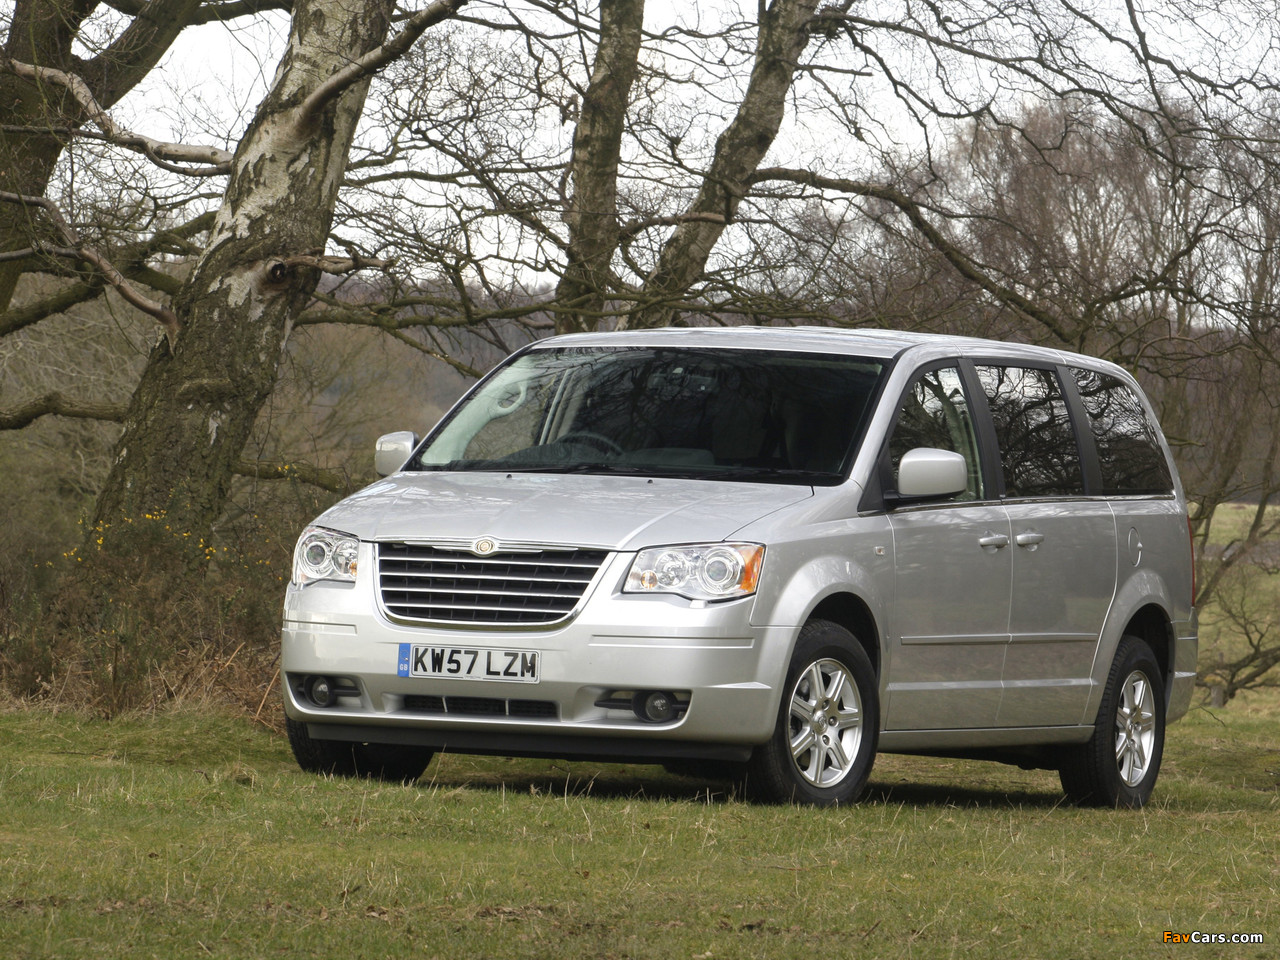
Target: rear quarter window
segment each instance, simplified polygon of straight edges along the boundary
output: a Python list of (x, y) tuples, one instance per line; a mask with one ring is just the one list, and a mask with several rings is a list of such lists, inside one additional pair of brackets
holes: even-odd
[(1072, 368), (1072, 373), (1089, 420), (1098, 455), (1104, 495), (1167, 494), (1173, 492), (1173, 482), (1155, 427), (1149, 419), (1141, 399), (1131, 386), (1111, 375), (1081, 368)]

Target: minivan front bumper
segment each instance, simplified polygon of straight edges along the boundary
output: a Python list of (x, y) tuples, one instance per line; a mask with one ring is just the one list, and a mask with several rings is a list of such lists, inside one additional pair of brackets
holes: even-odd
[[(794, 630), (750, 625), (754, 597), (716, 603), (691, 601), (675, 596), (622, 594), (620, 588), (634, 554), (611, 553), (573, 616), (548, 627), (473, 627), (395, 622), (380, 610), (372, 577), (360, 576), (354, 584), (325, 582), (287, 588), (282, 636), (282, 665), (287, 715), (308, 725), (312, 738), (419, 744), (506, 755), (525, 754), (630, 757), (717, 756), (743, 759), (751, 746), (767, 739), (774, 727), (778, 705), (777, 678), (784, 676)], [(406, 649), (456, 651), (475, 668), (468, 677), (404, 676), (400, 664)], [(633, 705), (634, 696), (667, 693), (680, 707), (670, 719), (645, 719)], [(537, 657), (537, 682), (500, 678), (507, 650)], [(315, 678), (327, 680), (333, 697), (321, 707), (310, 694)]]

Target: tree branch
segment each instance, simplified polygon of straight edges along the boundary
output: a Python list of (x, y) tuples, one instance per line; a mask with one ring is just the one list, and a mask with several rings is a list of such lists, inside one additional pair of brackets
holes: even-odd
[(278, 264), (288, 268), (300, 266), (316, 269), (331, 275), (343, 275), (365, 269), (387, 270), (395, 263), (395, 259), (381, 259), (356, 256), (346, 257), (328, 256), (296, 255), (279, 260)]
[(234, 467), (234, 474), (266, 480), (294, 480), (309, 484), (340, 495), (345, 495), (364, 485), (369, 479), (352, 478), (344, 474), (324, 469), (305, 463), (285, 463), (245, 460), (241, 459)]
[(337, 324), (372, 327), (387, 331), (412, 329), (418, 327), (464, 327), (474, 325), (474, 321), (460, 314), (455, 313), (448, 316), (425, 316), (417, 314), (401, 315), (382, 307), (368, 307), (327, 305), (321, 308), (306, 310), (294, 320), (294, 328), (322, 324)]
[(40, 243), (30, 251), (18, 251), (26, 255), (39, 251), (72, 258), (79, 258), (95, 267), (126, 301), (156, 319), (164, 327), (171, 342), (176, 338), (180, 326), (176, 315), (167, 307), (143, 295), (100, 253), (82, 242), (75, 230), (67, 223), (55, 203), (40, 197), (33, 197), (0, 191), (0, 201), (38, 207), (43, 209), (65, 241), (66, 248)]
[[(38, 132), (103, 140), (114, 145), (142, 153), (158, 166), (169, 171), (193, 176), (209, 176), (229, 173), (232, 152), (211, 146), (196, 146), (156, 140), (118, 126), (101, 106), (84, 80), (75, 74), (47, 67), (36, 66), (12, 59), (0, 50), (0, 69), (35, 83), (50, 83), (66, 88), (89, 119), (99, 127), (101, 134), (81, 130), (74, 126), (42, 128)], [(32, 128), (5, 126), (5, 132), (34, 132)], [(177, 165), (178, 163), (202, 164), (194, 169)]]
[(422, 353), (446, 364), (465, 376), (477, 380), (483, 378), (483, 372), (460, 360), (440, 350), (437, 350), (418, 341), (399, 330), (383, 328), (387, 334)]
[(702, 222), (724, 226), (728, 222), (723, 213), (705, 212), (650, 217), (642, 220), (633, 220), (621, 226), (619, 232), (624, 237), (632, 237), (646, 230), (661, 226), (677, 226), (690, 222)]
[(137, 10), (128, 26), (104, 49), (79, 67), (88, 86), (93, 90), (98, 103), (113, 106), (155, 67), (182, 31), (193, 21), (202, 0), (150, 0), (141, 9)]
[[(192, 25), (199, 25), (215, 22), (221, 22), (274, 10), (289, 12), (292, 8), (292, 0), (212, 0), (212, 2), (203, 2), (188, 22)], [(106, 5), (129, 16), (138, 16), (147, 8), (149, 0), (106, 0)]]
[[(196, 217), (184, 224), (160, 231), (146, 241), (125, 246), (118, 251), (116, 260), (124, 265), (121, 271), (130, 279), (172, 296), (176, 294), (181, 285), (179, 278), (156, 270), (145, 263), (145, 258), (165, 248), (182, 247), (189, 244), (191, 236), (207, 229), (213, 223), (214, 213), (210, 211)], [(55, 315), (63, 313), (76, 305), (100, 297), (106, 285), (105, 277), (99, 274), (80, 279), (45, 298), (0, 313), (0, 338)], [(0, 261), (37, 253), (33, 247), (13, 254), (0, 254)]]
[(782, 168), (764, 168), (756, 171), (746, 179), (749, 184), (771, 181), (788, 182), (885, 201), (903, 213), (915, 228), (960, 274), (1003, 302), (1044, 326), (1064, 342), (1070, 342), (1070, 335), (1056, 315), (1038, 306), (1035, 302), (991, 277), (956, 245), (950, 241), (926, 218), (922, 205), (900, 191), (887, 186), (846, 179), (822, 176), (811, 171)]
[(273, 10), (288, 12), (292, 10), (293, 5), (292, 0), (222, 0), (222, 2), (207, 2), (202, 5), (192, 22), (196, 24), (204, 24), (212, 22), (223, 22), (243, 16), (249, 16)]
[(47, 318), (64, 312), (74, 306), (100, 296), (105, 285), (105, 279), (96, 277), (91, 280), (75, 283), (42, 300), (0, 313), (0, 338), (37, 323)]
[(125, 404), (78, 402), (67, 400), (60, 392), (53, 392), (8, 410), (0, 410), (0, 430), (14, 430), (23, 428), (41, 417), (48, 415), (122, 423), (126, 412)]
[(372, 76), (383, 67), (404, 55), (428, 28), (454, 15), (469, 0), (437, 0), (429, 6), (408, 19), (396, 37), (356, 59), (333, 74), (311, 93), (298, 109), (296, 123), (300, 128), (312, 124), (323, 109), (352, 85)]
[(104, 132), (112, 135), (116, 133), (117, 127), (99, 104), (91, 90), (81, 77), (73, 73), (68, 73), (57, 69), (29, 64), (13, 59), (0, 50), (0, 69), (36, 84), (48, 83), (63, 87), (68, 91), (92, 121), (96, 123)]

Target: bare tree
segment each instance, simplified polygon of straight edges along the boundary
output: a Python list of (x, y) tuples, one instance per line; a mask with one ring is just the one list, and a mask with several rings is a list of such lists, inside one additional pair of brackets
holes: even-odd
[[(374, 328), (465, 373), (479, 372), (450, 339), (464, 329), (497, 352), (545, 330), (605, 329), (673, 322), (865, 321), (891, 307), (903, 323), (960, 323), (961, 312), (918, 309), (942, 288), (977, 322), (1106, 353), (1143, 369), (1204, 348), (1186, 336), (1251, 301), (1261, 324), (1270, 289), (1256, 276), (1251, 300), (1235, 289), (1241, 262), (1214, 277), (1210, 252), (1221, 236), (1245, 230), (1243, 182), (1275, 169), (1268, 132), (1253, 121), (1277, 87), (1275, 9), (1246, 0), (1087, 12), (1057, 0), (932, 4), (779, 0), (710, 12), (680, 7), (662, 24), (642, 1), (481, 3), (447, 0), (397, 13), (390, 0), (299, 0), (290, 6), (290, 34), (270, 91), (231, 151), (171, 142), (122, 127), (110, 115), (117, 98), (69, 51), (93, 3), (69, 6), (39, 51), (16, 42), (41, 5), (23, 0), (11, 21), (0, 74), (30, 105), (8, 135), (42, 141), (49, 156), (70, 139), (97, 143), (96, 166), (133, 158), (188, 185), (142, 224), (107, 232), (60, 213), (59, 195), (34, 176), (7, 186), (0, 204), (11, 216), (6, 265), (62, 277), (57, 290), (0, 314), (0, 334), (28, 328), (110, 286), (158, 321), (167, 335), (153, 350), (128, 404), (121, 441), (95, 511), (100, 525), (157, 512), (203, 536), (221, 512), (235, 471), (269, 475), (271, 467), (244, 463), (244, 446), (276, 380), (284, 345), (295, 326), (334, 323)], [(93, 413), (67, 396), (41, 405), (26, 397), (5, 416)], [(187, 3), (173, 24), (253, 6)], [(1091, 149), (1094, 182), (1070, 172)], [(865, 268), (863, 257), (879, 257), (898, 279)], [(895, 259), (902, 249), (922, 253), (909, 273)], [(159, 4), (137, 5), (122, 37)], [(356, 286), (349, 276), (373, 267), (381, 279)], [(1058, 111), (1028, 111), (1031, 101), (1065, 105)], [(1100, 166), (1141, 177), (1096, 177)]]
[[(128, 17), (123, 28), (86, 58), (76, 54), (76, 45), (99, 6), (98, 0), (16, 0), (7, 18), (5, 43), (0, 52), (0, 101), (4, 106), (0, 131), (0, 189), (16, 198), (42, 198), (67, 141), (79, 135), (94, 135), (142, 152), (161, 163), (186, 162), (220, 163), (227, 159), (217, 152), (163, 143), (118, 128), (107, 112), (149, 74), (183, 29), (198, 24), (256, 14), (267, 9), (288, 9), (288, 0), (121, 0), (112, 6)], [(0, 204), (0, 253), (19, 251), (31, 246), (31, 226), (39, 217), (38, 203)], [(9, 307), (18, 277), (30, 266), (29, 258), (0, 259), (0, 312)]]
[[(848, 302), (851, 321), (874, 320), (891, 310), (910, 325), (1026, 339), (1106, 356), (1128, 367), (1143, 381), (1173, 444), (1189, 499), (1199, 562), (1197, 605), (1204, 613), (1202, 682), (1223, 699), (1270, 680), (1280, 649), (1270, 600), (1280, 586), (1275, 560), (1276, 500), (1280, 493), (1280, 353), (1277, 349), (1277, 194), (1274, 167), (1265, 155), (1272, 122), (1256, 117), (1250, 145), (1189, 143), (1164, 153), (1150, 151), (1135, 126), (1093, 113), (1078, 103), (1064, 102), (1027, 112), (1016, 130), (968, 125), (947, 156), (930, 165), (922, 193), (932, 210), (948, 209), (941, 242), (930, 242), (902, 222), (898, 207), (866, 208), (885, 228), (878, 235), (829, 218), (814, 221), (814, 245), (841, 250), (858, 266), (822, 277), (828, 295)], [(1034, 301), (1034, 313), (1021, 309), (1017, 297), (993, 296), (989, 285), (968, 283), (947, 262), (959, 250), (989, 281)]]

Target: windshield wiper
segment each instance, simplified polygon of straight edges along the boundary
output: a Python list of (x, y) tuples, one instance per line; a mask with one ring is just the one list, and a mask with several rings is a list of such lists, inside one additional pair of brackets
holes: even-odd
[(708, 470), (698, 474), (699, 479), (722, 480), (784, 481), (805, 484), (811, 484), (817, 481), (838, 479), (838, 474), (794, 468), (756, 467), (739, 467), (722, 470)]
[(560, 463), (551, 462), (514, 464), (496, 460), (456, 460), (445, 464), (420, 466), (415, 469), (436, 472), (483, 472), (516, 474), (599, 475), (629, 476), (717, 481), (741, 481), (794, 483), (808, 485), (839, 480), (838, 474), (792, 468), (756, 467), (736, 467), (721, 469), (711, 466), (672, 465), (599, 461)]
[(552, 463), (498, 466), (493, 469), (510, 473), (590, 474), (599, 473), (621, 475), (640, 475), (649, 472), (633, 465), (602, 462), (581, 462), (577, 463)]

